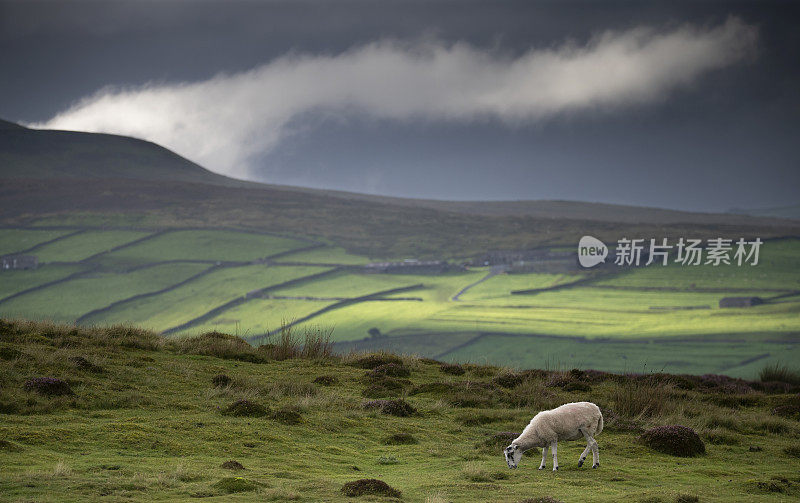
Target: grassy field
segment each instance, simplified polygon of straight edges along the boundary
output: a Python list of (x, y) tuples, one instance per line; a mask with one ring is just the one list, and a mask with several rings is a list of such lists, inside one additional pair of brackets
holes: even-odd
[[(240, 334), (257, 343), (283, 323), (303, 320), (297, 328), (327, 327), (343, 348), (386, 348), (448, 359), (502, 363), (521, 367), (540, 366), (548, 362), (619, 370), (654, 365), (667, 371), (697, 373), (718, 372), (751, 377), (755, 367), (742, 361), (759, 356), (759, 364), (797, 358), (800, 336), (800, 284), (800, 240), (783, 239), (764, 244), (759, 266), (652, 266), (613, 271), (578, 271), (567, 274), (491, 274), (487, 266), (441, 275), (364, 274), (356, 266), (377, 259), (356, 255), (330, 245), (304, 251), (315, 243), (268, 235), (228, 230), (173, 230), (157, 234), (158, 230), (87, 229), (80, 233), (40, 247), (44, 257), (77, 260), (100, 254), (80, 265), (87, 273), (0, 303), (0, 315), (66, 321), (80, 320), (84, 324), (131, 323), (161, 331), (174, 328), (179, 335), (195, 335), (212, 329)], [(34, 271), (8, 271), (0, 273), (0, 298), (80, 272), (73, 265), (45, 265)], [(746, 295), (777, 299), (752, 308), (719, 309), (721, 297)], [(244, 298), (248, 292), (330, 270), (336, 264), (347, 266), (336, 272), (270, 290), (264, 298)], [(415, 290), (386, 295), (392, 300), (371, 300), (354, 303), (342, 301), (419, 284)], [(20, 239), (20, 229), (0, 229), (0, 244)], [(280, 253), (276, 265), (261, 264), (241, 265)], [(145, 236), (152, 237), (112, 252), (103, 251)], [(213, 266), (213, 270), (184, 284), (180, 282)], [(46, 231), (35, 239), (59, 237), (58, 231)], [(512, 290), (541, 290), (527, 295), (511, 295)], [(671, 339), (676, 340), (649, 345), (640, 342)], [(377, 327), (381, 340), (368, 334)], [(455, 302), (454, 295), (472, 284)], [(525, 341), (521, 351), (513, 341)]]
[(112, 263), (145, 263), (172, 260), (244, 261), (251, 261), (305, 246), (302, 242), (275, 236), (240, 232), (203, 230), (187, 230), (183, 231), (173, 231), (108, 255), (103, 259)]
[(69, 275), (86, 269), (86, 266), (74, 265), (43, 265), (34, 270), (14, 270), (2, 271), (0, 286), (0, 298), (4, 298), (10, 295), (47, 283), (59, 280)]
[[(800, 433), (800, 422), (769, 413), (776, 406), (798, 407), (796, 386), (749, 383), (720, 379), (689, 379), (655, 375), (643, 378), (561, 372), (514, 374), (497, 367), (465, 366), (463, 375), (446, 374), (436, 361), (386, 355), (375, 358), (325, 356), (324, 349), (307, 358), (273, 359), (277, 351), (297, 350), (290, 342), (270, 351), (255, 351), (238, 340), (215, 337), (166, 341), (153, 334), (130, 329), (76, 330), (72, 328), (0, 322), (0, 465), (0, 500), (59, 502), (154, 500), (168, 501), (329, 501), (484, 502), (517, 503), (530, 498), (550, 497), (558, 501), (683, 503), (794, 501), (800, 494), (800, 459), (795, 440)], [(508, 470), (501, 453), (508, 437), (493, 438), (500, 432), (519, 432), (538, 410), (574, 400), (592, 400), (604, 410), (605, 428), (597, 437), (601, 458), (600, 469), (576, 466), (582, 442), (559, 442), (560, 471), (536, 471), (540, 456), (531, 451), (516, 470)], [(649, 427), (674, 424), (692, 427), (704, 441), (706, 453), (695, 457), (676, 457), (656, 451), (640, 440), (640, 433)], [(370, 496), (350, 499), (340, 491), (345, 483), (370, 478), (381, 480), (403, 493), (401, 499)], [(402, 418), (365, 408), (371, 397), (405, 400), (415, 411)], [(74, 394), (58, 396), (24, 386), (33, 376), (61, 378)], [(394, 360), (409, 377), (394, 380), (363, 368)], [(238, 399), (250, 402), (251, 417), (225, 413)], [(221, 466), (233, 459), (246, 469), (234, 471)], [(211, 379), (222, 373), (231, 380), (216, 386)], [(398, 388), (386, 388), (386, 382), (398, 382)]]
[(3, 229), (2, 234), (2, 239), (0, 239), (0, 255), (16, 253), (29, 249), (40, 244), (70, 233), (68, 229), (58, 230), (44, 230), (22, 229)]
[(99, 253), (106, 252), (113, 248), (146, 236), (151, 233), (134, 231), (116, 230), (105, 230), (101, 231), (88, 231), (53, 242), (37, 249), (35, 253), (40, 262), (77, 262)]
[(2, 305), (2, 310), (8, 316), (33, 319), (44, 318), (56, 321), (73, 322), (83, 314), (106, 306), (129, 297), (163, 289), (197, 274), (209, 266), (202, 264), (171, 264), (141, 269), (127, 274), (103, 273), (91, 273), (72, 280), (16, 297)]
[(245, 295), (251, 291), (324, 271), (323, 267), (273, 267), (262, 265), (252, 265), (240, 267), (218, 269), (196, 280), (158, 296), (134, 301), (130, 303), (122, 304), (94, 320), (87, 320), (92, 322), (135, 323), (161, 330), (185, 323), (203, 314), (220, 305)]

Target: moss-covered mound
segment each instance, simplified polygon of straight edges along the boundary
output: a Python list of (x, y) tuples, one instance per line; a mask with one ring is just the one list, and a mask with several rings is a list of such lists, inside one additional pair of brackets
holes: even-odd
[(242, 399), (234, 402), (227, 407), (222, 412), (221, 414), (239, 417), (263, 417), (269, 412), (261, 405), (246, 399)]
[(376, 479), (359, 479), (359, 480), (348, 482), (343, 485), (341, 492), (349, 497), (355, 497), (367, 495), (387, 496), (389, 497), (400, 498), (402, 493), (398, 490), (393, 488), (383, 481)]
[(220, 468), (227, 469), (237, 471), (246, 469), (244, 467), (244, 466), (240, 463), (234, 460), (228, 460), (221, 464)]
[(657, 426), (646, 431), (639, 437), (642, 442), (649, 447), (657, 451), (675, 456), (686, 457), (696, 456), (705, 453), (706, 449), (702, 440), (694, 430), (688, 427), (680, 425)]

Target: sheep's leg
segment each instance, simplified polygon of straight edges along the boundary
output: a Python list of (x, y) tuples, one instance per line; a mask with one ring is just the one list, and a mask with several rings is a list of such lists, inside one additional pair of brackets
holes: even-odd
[(597, 443), (594, 439), (590, 437), (591, 439), (592, 444), (593, 464), (592, 468), (596, 468), (599, 467), (599, 447)]
[(546, 464), (546, 456), (548, 448), (546, 445), (542, 450), (542, 460), (540, 465), (538, 469), (541, 470), (545, 468)]
[(580, 433), (584, 435), (586, 437), (587, 441), (587, 446), (580, 456), (578, 463), (578, 467), (582, 467), (587, 456), (591, 449), (592, 443), (589, 436), (581, 429), (579, 429)]
[(555, 441), (551, 443), (551, 449), (553, 457), (553, 471), (557, 471), (558, 469), (557, 448), (557, 441)]

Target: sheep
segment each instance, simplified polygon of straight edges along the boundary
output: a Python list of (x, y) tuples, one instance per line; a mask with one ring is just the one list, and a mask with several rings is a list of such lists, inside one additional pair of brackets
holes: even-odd
[(599, 468), (599, 447), (593, 437), (603, 430), (603, 419), (602, 414), (598, 406), (590, 402), (576, 402), (562, 405), (554, 409), (540, 412), (533, 418), (520, 435), (503, 451), (509, 468), (516, 468), (524, 452), (534, 447), (542, 447), (542, 460), (538, 470), (544, 469), (546, 465), (546, 457), (548, 446), (552, 449), (553, 461), (553, 471), (558, 470), (557, 445), (558, 440), (576, 440), (582, 437), (587, 440), (587, 446), (579, 458), (578, 467), (582, 466), (587, 455), (591, 449), (593, 457), (593, 468)]

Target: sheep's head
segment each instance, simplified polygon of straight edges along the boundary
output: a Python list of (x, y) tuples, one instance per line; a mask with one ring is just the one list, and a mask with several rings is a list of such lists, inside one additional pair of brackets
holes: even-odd
[(523, 455), (523, 451), (517, 444), (512, 444), (505, 448), (504, 453), (509, 468), (513, 469), (517, 468), (517, 466)]

